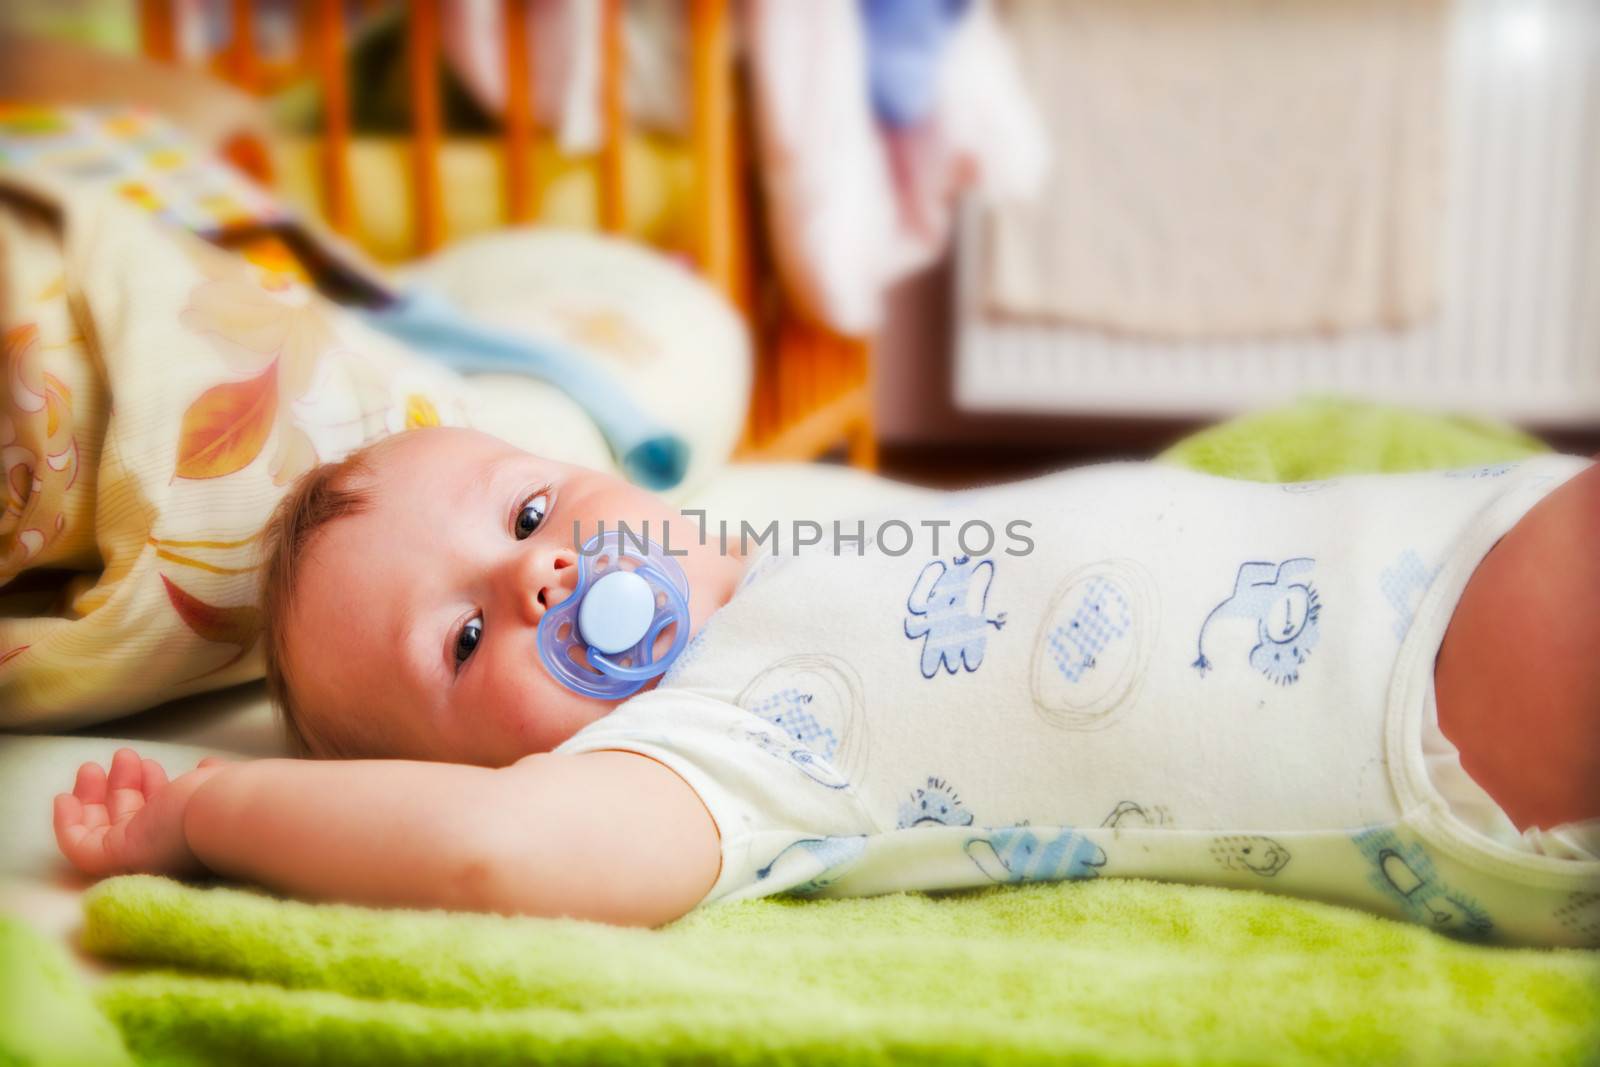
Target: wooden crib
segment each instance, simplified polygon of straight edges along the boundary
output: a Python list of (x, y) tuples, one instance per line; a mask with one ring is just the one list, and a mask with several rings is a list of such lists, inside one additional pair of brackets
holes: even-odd
[[(811, 459), (844, 443), (851, 463), (871, 469), (877, 459), (870, 404), (871, 348), (869, 339), (844, 337), (804, 320), (788, 307), (769, 264), (763, 262), (753, 203), (747, 117), (735, 58), (730, 0), (684, 0), (688, 31), (689, 152), (694, 176), (686, 248), (677, 248), (713, 286), (740, 308), (751, 328), (756, 360), (749, 414), (738, 455), (747, 459)], [(317, 148), (318, 207), (331, 228), (359, 242), (350, 160), (354, 138), (345, 58), (348, 38), (345, 0), (299, 0), (296, 10), (298, 48), (289, 61), (265, 57), (256, 40), (257, 14), (253, 0), (212, 0), (229, 4), (230, 42), (199, 61), (244, 90), (263, 93), (293, 77), (313, 76), (320, 85), (324, 118)], [(407, 131), (412, 254), (424, 255), (450, 240), (439, 157), (446, 142), (439, 88), (441, 0), (398, 0), (404, 4), (411, 130)], [(504, 61), (508, 94), (498, 149), (503, 155), (505, 225), (538, 221), (542, 189), (533, 154), (536, 133), (528, 73), (533, 62), (527, 30), (535, 13), (531, 0), (502, 0), (506, 28)], [(597, 162), (599, 222), (603, 230), (620, 235), (628, 220), (622, 0), (599, 0), (601, 25), (600, 106), (602, 133)], [(141, 42), (147, 56), (169, 62), (180, 61), (178, 0), (141, 0)], [(254, 152), (243, 160), (260, 178), (272, 180), (266, 152)], [(384, 0), (361, 0), (365, 8), (380, 7)]]

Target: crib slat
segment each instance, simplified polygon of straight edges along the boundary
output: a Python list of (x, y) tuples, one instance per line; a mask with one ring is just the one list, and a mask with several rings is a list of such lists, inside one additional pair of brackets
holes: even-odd
[(813, 370), (814, 380), (814, 395), (817, 399), (815, 403), (826, 403), (835, 397), (844, 387), (840, 356), (840, 349), (831, 335), (823, 335), (817, 347)]
[(804, 351), (803, 372), (797, 399), (800, 410), (810, 412), (819, 408), (832, 397), (826, 395), (822, 387), (822, 365), (826, 358), (829, 340), (818, 328), (808, 328), (805, 333), (806, 345)]
[(350, 133), (349, 98), (344, 58), (343, 0), (317, 0), (311, 15), (311, 63), (322, 88), (324, 119), (324, 135), (319, 149), (323, 211), (331, 227), (340, 234), (350, 235), (356, 230), (349, 170), (349, 149)]
[(736, 298), (733, 220), (734, 195), (732, 90), (729, 5), (726, 0), (689, 0), (691, 132), (695, 170), (694, 230), (696, 259), (707, 280), (728, 297)]
[(505, 56), (505, 72), (507, 89), (504, 128), (507, 184), (506, 197), (508, 220), (515, 223), (527, 223), (538, 216), (538, 192), (532, 153), (534, 127), (529, 38), (530, 17), (528, 0), (504, 0), (503, 7), (506, 51)]
[(439, 166), (442, 121), (438, 89), (439, 11), (437, 0), (410, 0), (408, 38), (410, 91), (413, 126), (412, 153), (413, 174), (412, 193), (414, 224), (413, 244), (417, 252), (426, 253), (438, 248), (445, 240), (443, 205)]
[(870, 471), (877, 470), (879, 460), (874, 413), (874, 393), (872, 343), (870, 339), (854, 338), (832, 335), (830, 339), (844, 350), (843, 354), (849, 363), (853, 388), (859, 391), (861, 400), (854, 418), (850, 420), (846, 431), (849, 463), (854, 467)]
[(755, 392), (754, 405), (761, 416), (755, 435), (756, 442), (766, 442), (781, 426), (780, 413), (778, 408), (781, 365), (783, 354), (783, 335), (779, 324), (775, 322), (757, 336), (758, 368), (755, 378)]
[(602, 128), (602, 141), (599, 161), (600, 173), (600, 216), (602, 229), (617, 234), (626, 228), (627, 214), (624, 157), (624, 84), (625, 80), (621, 0), (601, 0), (601, 24), (600, 105)]
[(147, 56), (160, 62), (172, 62), (177, 59), (178, 49), (174, 5), (176, 0), (141, 0), (139, 9), (141, 50)]
[(252, 0), (232, 0), (230, 9), (231, 25), (231, 37), (225, 61), (229, 79), (235, 85), (249, 92), (256, 91), (259, 71), (255, 41), (254, 6)]

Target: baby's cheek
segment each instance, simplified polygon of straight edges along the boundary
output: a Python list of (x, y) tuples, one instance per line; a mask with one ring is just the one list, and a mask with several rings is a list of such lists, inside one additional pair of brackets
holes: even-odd
[(567, 690), (544, 672), (537, 663), (518, 664), (501, 673), (495, 701), (497, 732), (507, 745), (511, 761), (533, 753), (551, 751), (601, 715), (609, 707), (601, 702), (581, 697)]
[(546, 752), (554, 749), (609, 711), (612, 705), (606, 702), (574, 694), (552, 680), (536, 703), (528, 709), (534, 747), (528, 751)]

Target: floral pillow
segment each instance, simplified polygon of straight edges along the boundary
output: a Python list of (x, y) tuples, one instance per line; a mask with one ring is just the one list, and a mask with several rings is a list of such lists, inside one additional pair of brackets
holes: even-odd
[(72, 726), (124, 714), (177, 696), (259, 677), (259, 616), (255, 592), (261, 529), (284, 489), (299, 473), (385, 435), (416, 426), (468, 423), (473, 393), (464, 381), (371, 331), (282, 272), (256, 267), (168, 228), (110, 197), (78, 197), (9, 177), (0, 182), (0, 358), (9, 402), (0, 412), (0, 460), (5, 478), (5, 505), (0, 517), (0, 727)]

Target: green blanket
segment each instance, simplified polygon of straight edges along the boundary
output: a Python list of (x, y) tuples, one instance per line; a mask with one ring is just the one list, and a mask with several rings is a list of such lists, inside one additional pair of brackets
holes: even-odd
[(1458, 944), (1427, 931), (1343, 909), (1249, 892), (1107, 880), (942, 896), (906, 895), (868, 900), (747, 902), (705, 909), (662, 931), (621, 930), (572, 921), (518, 920), (304, 905), (231, 889), (197, 890), (156, 878), (126, 878), (97, 887), (87, 902), (86, 944), (98, 954), (181, 968), (187, 973), (118, 978), (98, 998), (141, 1058), (212, 1063), (280, 1063), (301, 1057), (341, 1064), (795, 1062), (850, 1064), (908, 1063), (1323, 1064), (1359, 1062), (1490, 1064), (1577, 1062), (1600, 1042), (1595, 1013), (1600, 954), (1493, 950)]
[(1344, 474), (1398, 472), (1471, 466), (1520, 459), (1548, 449), (1539, 440), (1497, 423), (1458, 416), (1425, 415), (1403, 409), (1334, 398), (1315, 398), (1286, 407), (1236, 419), (1193, 434), (1166, 451), (1159, 459), (1215, 474), (1259, 481), (1310, 481)]
[[(299, 904), (236, 889), (186, 887), (160, 878), (132, 877), (106, 881), (87, 896), (85, 944), (93, 953), (146, 966), (103, 982), (92, 995), (139, 1062), (167, 1064), (676, 1063), (1486, 1064), (1600, 1063), (1600, 952), (1491, 949), (1452, 942), (1425, 930), (1339, 908), (1250, 892), (1117, 880), (841, 901), (762, 900), (707, 908), (659, 931), (622, 930), (564, 920), (513, 919)], [(1245, 477), (1303, 479), (1354, 471), (1486, 462), (1528, 455), (1538, 444), (1496, 428), (1324, 401), (1216, 428), (1180, 444), (1165, 458)], [(0, 1006), (0, 1063), (113, 1062), (120, 1051), (101, 1029), (86, 994), (66, 983), (58, 948), (0, 936), (0, 973), (41, 970), (15, 987), (56, 990), (52, 1011), (39, 994)]]

